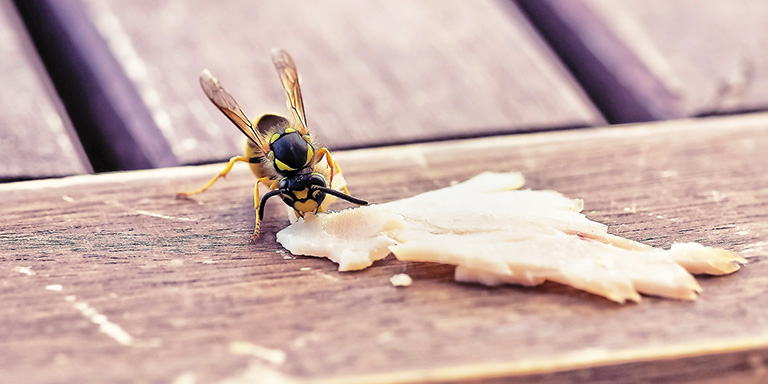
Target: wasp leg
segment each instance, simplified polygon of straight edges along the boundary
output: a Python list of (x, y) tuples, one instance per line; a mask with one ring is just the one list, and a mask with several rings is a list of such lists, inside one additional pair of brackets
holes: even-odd
[(186, 197), (204, 192), (216, 182), (220, 178), (224, 177), (231, 171), (233, 167), (236, 162), (249, 162), (249, 158), (245, 156), (235, 156), (230, 159), (228, 163), (222, 171), (214, 177), (205, 185), (201, 188), (193, 191), (187, 192), (178, 192), (176, 197)]
[[(330, 152), (327, 148), (324, 147), (319, 149), (317, 153), (321, 155), (321, 159), (323, 155), (326, 157), (327, 163), (330, 169), (330, 178), (328, 187), (333, 188), (333, 178), (335, 173), (341, 173), (340, 167), (336, 161), (333, 158)], [(345, 194), (349, 194), (349, 190), (345, 184), (342, 189)]]
[(255, 241), (259, 236), (260, 232), (260, 224), (259, 211), (260, 203), (259, 184), (262, 183), (266, 185), (271, 189), (273, 189), (273, 183), (267, 183), (271, 181), (270, 177), (261, 177), (256, 181), (254, 188), (254, 198), (255, 220), (255, 226), (253, 234), (250, 240)]

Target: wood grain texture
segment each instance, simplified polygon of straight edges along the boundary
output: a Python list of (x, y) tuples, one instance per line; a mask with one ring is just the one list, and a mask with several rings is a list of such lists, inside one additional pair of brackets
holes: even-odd
[(743, 0), (725, 3), (716, 0), (698, 1), (634, 0), (619, 2), (607, 0), (583, 0), (579, 1), (555, 0), (536, 1), (520, 0), (521, 6), (531, 11), (545, 35), (551, 34), (549, 39), (558, 49), (611, 122), (627, 122), (761, 110), (768, 108), (768, 58), (763, 48), (768, 40), (768, 3), (754, 0)]
[(68, 119), (41, 65), (12, 5), (6, 0), (1, 0), (0, 5), (0, 81), (2, 85), (0, 89), (0, 180), (52, 177), (89, 173), (91, 169)]
[[(604, 382), (643, 380), (680, 381), (717, 378), (764, 379), (768, 336), (768, 298), (766, 291), (768, 239), (768, 114), (729, 117), (336, 152), (353, 194), (379, 203), (444, 186), (484, 170), (524, 172), (530, 188), (556, 190), (585, 200), (585, 214), (609, 225), (612, 233), (657, 246), (693, 241), (727, 248), (750, 258), (750, 263), (734, 275), (699, 279), (704, 291), (695, 303), (647, 297), (640, 305), (622, 305), (550, 282), (538, 288), (508, 287), (493, 288), (453, 283), (453, 267), (422, 263), (401, 263), (389, 258), (364, 271), (340, 274), (328, 260), (290, 256), (274, 240), (275, 232), (287, 224), (281, 204), (269, 204), (260, 243), (248, 243), (253, 218), (251, 188), (254, 181), (246, 167), (237, 167), (227, 179), (192, 201), (174, 200), (174, 192), (201, 185), (224, 164), (16, 183), (0, 186), (0, 245), (0, 347), (0, 376), (11, 382), (113, 382), (117, 381), (278, 382), (368, 383), (445, 381), (480, 382), (502, 377), (523, 381), (540, 378), (569, 382), (591, 379)], [(403, 271), (415, 279), (409, 288), (392, 288), (388, 278)]]
[(77, 131), (83, 146), (96, 172), (153, 168), (179, 165), (167, 142), (153, 122), (153, 118), (141, 100), (139, 94), (86, 14), (80, 0), (46, 0), (32, 1), (16, 0), (15, 5), (21, 15), (50, 76)]
[(202, 68), (208, 68), (240, 103), (251, 120), (266, 112), (286, 113), (285, 98), (268, 54), (273, 47), (284, 48), (293, 55), (301, 74), (308, 121), (317, 139), (331, 148), (348, 148), (486, 135), (504, 132), (596, 125), (603, 120), (513, 4), (502, 0), (464, 1), (369, 1), (330, 0), (315, 2), (168, 1), (164, 2), (115, 0), (105, 1), (84, 1), (93, 20), (130, 77), (179, 160), (186, 164), (225, 159), (240, 151), (242, 136), (205, 98), (196, 80)]

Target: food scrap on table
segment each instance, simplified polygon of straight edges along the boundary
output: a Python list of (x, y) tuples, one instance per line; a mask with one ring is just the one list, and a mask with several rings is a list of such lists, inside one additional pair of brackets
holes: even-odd
[(390, 282), (393, 286), (398, 287), (406, 287), (411, 285), (413, 281), (411, 277), (407, 274), (403, 273), (393, 275), (390, 279)]
[(397, 201), (308, 216), (279, 232), (276, 239), (293, 254), (326, 257), (339, 264), (339, 271), (360, 270), (393, 253), (398, 260), (442, 263), (456, 265), (455, 277), (457, 281), (478, 283), (493, 286), (503, 284), (538, 285), (548, 280), (568, 285), (621, 303), (641, 300), (640, 294), (690, 300), (696, 299), (701, 288), (692, 274), (722, 275), (737, 271), (746, 260), (734, 253), (720, 248), (712, 248), (693, 243), (675, 243), (667, 251), (607, 233), (606, 225), (591, 220), (581, 213), (584, 203), (578, 199), (570, 199), (555, 191), (519, 190), (525, 184), (521, 173), (494, 173), (486, 172), (453, 186), (424, 193)]

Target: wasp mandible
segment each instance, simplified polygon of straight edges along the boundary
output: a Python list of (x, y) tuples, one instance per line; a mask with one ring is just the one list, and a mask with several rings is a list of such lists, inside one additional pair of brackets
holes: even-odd
[[(279, 195), (284, 202), (293, 209), (297, 217), (303, 217), (305, 213), (323, 212), (327, 195), (331, 195), (359, 205), (368, 205), (366, 201), (350, 196), (345, 184), (340, 185), (342, 191), (332, 188), (335, 175), (341, 174), (341, 170), (328, 149), (315, 143), (308, 132), (296, 65), (288, 53), (276, 48), (272, 53), (272, 59), (287, 97), (287, 103), (294, 121), (277, 115), (267, 113), (251, 123), (235, 100), (206, 69), (200, 74), (200, 84), (205, 94), (219, 110), (223, 112), (246, 137), (245, 155), (232, 157), (224, 169), (201, 188), (190, 192), (179, 192), (177, 196), (186, 197), (203, 192), (213, 185), (219, 178), (226, 176), (237, 162), (248, 162), (257, 179), (254, 189), (254, 205), (256, 213), (255, 226), (252, 239), (259, 237), (259, 227), (264, 215), (264, 206), (269, 198)], [(265, 184), (270, 190), (260, 199), (259, 184)]]

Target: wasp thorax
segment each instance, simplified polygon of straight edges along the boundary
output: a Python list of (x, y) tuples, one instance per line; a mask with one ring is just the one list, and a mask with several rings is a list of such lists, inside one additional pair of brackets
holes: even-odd
[(280, 195), (284, 202), (296, 210), (302, 212), (316, 212), (318, 208), (322, 203), (327, 193), (312, 187), (326, 187), (326, 182), (324, 177), (318, 173), (306, 173), (299, 174), (282, 179), (279, 185)]
[(295, 172), (304, 168), (309, 164), (314, 155), (314, 151), (310, 143), (298, 132), (292, 128), (288, 128), (282, 133), (277, 133), (272, 136), (270, 140), (270, 149), (273, 154), (274, 160), (274, 165), (277, 171), (281, 173), (290, 173)]

